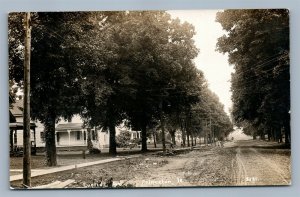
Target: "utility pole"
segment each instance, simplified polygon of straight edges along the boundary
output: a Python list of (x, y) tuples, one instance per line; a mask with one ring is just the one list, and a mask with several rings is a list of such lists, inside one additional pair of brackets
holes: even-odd
[(23, 129), (23, 146), (24, 150), (23, 155), (23, 186), (27, 188), (32, 186), (31, 185), (31, 152), (30, 131), (30, 67), (31, 45), (31, 37), (30, 16), (30, 12), (26, 12), (24, 20), (25, 22), (25, 49), (24, 70), (24, 107), (23, 124), (24, 122)]

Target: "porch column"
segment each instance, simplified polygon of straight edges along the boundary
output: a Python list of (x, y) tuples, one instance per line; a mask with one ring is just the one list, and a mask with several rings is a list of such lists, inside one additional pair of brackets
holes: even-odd
[(81, 130), (83, 141), (83, 145), (87, 144), (86, 143), (84, 137), (84, 130), (82, 128)]
[(33, 130), (34, 138), (34, 148), (33, 146), (34, 149), (33, 154), (36, 155), (36, 150), (37, 152), (36, 147), (36, 131), (34, 126)]
[(87, 144), (88, 140), (87, 141), (88, 136), (86, 135), (88, 135), (87, 130), (83, 131), (85, 132), (85, 144)]
[(36, 142), (36, 133), (35, 128), (33, 128), (34, 140), (35, 144)]
[(17, 129), (15, 129), (14, 134), (14, 144), (17, 148), (17, 137), (18, 139), (17, 133)]
[(71, 143), (70, 134), (71, 130), (67, 130), (68, 134), (68, 142), (69, 150), (70, 152), (70, 147)]

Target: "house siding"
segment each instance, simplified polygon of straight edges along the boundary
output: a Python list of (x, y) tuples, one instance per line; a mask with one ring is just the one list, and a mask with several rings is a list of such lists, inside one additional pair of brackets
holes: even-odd
[[(63, 130), (56, 131), (55, 140), (57, 147), (74, 147), (83, 146), (81, 147), (87, 146), (87, 129), (83, 128), (79, 130)], [(109, 147), (109, 131), (105, 132), (101, 130), (92, 129), (96, 133), (91, 134), (93, 146), (101, 149)], [(45, 147), (45, 132), (43, 124), (39, 121), (33, 121), (36, 125), (35, 132), (36, 130), (36, 147)], [(74, 115), (70, 122), (62, 119), (55, 126), (56, 128), (59, 124), (74, 123), (78, 123), (83, 124), (83, 122), (79, 115)], [(15, 146), (23, 147), (23, 131), (18, 129), (17, 134), (17, 141), (13, 140)], [(131, 139), (140, 138), (140, 132), (132, 131), (129, 129), (131, 133)], [(127, 128), (123, 125), (118, 126), (120, 127), (116, 127), (116, 135), (119, 135), (122, 130), (127, 130)], [(23, 122), (23, 116), (19, 116), (15, 118), (17, 122)], [(32, 129), (31, 134), (31, 141), (34, 141), (34, 133)], [(68, 136), (70, 132), (70, 137)]]

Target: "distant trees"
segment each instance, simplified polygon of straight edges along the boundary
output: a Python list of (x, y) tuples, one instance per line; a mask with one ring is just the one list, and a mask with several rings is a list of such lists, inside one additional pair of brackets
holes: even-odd
[[(186, 121), (188, 121), (187, 136), (191, 136), (192, 144), (193, 146), (193, 139), (198, 137), (203, 136), (207, 144), (207, 140), (210, 140), (210, 142), (215, 142), (215, 140), (224, 140), (233, 129), (233, 125), (229, 117), (224, 110), (224, 106), (220, 102), (218, 96), (210, 90), (208, 88), (206, 84), (202, 87), (201, 96), (201, 100), (192, 106), (189, 113), (190, 119)], [(187, 145), (190, 145), (189, 140)]]
[[(261, 135), (262, 139), (267, 134), (271, 139), (280, 141), (282, 136), (280, 132), (284, 131), (285, 135), (285, 141), (288, 145), (290, 141), (290, 91), (289, 58), (289, 14), (288, 10), (280, 9), (264, 9), (260, 10), (227, 10), (218, 13), (216, 19), (228, 33), (218, 40), (217, 48), (221, 52), (229, 54), (229, 63), (234, 65), (235, 71), (232, 75), (232, 83), (233, 115), (235, 123), (248, 129), (248, 133), (255, 135)], [(254, 128), (256, 132), (250, 132), (249, 128)]]
[[(224, 132), (222, 121), (229, 125), (230, 122), (217, 98), (208, 92), (203, 73), (195, 68), (193, 61), (199, 51), (195, 46), (193, 38), (195, 34), (194, 27), (187, 23), (182, 23), (177, 19), (171, 19), (170, 15), (163, 11), (129, 11), (127, 12), (86, 12), (32, 13), (31, 104), (31, 110), (32, 118), (40, 120), (45, 125), (46, 135), (46, 149), (47, 165), (51, 166), (56, 165), (55, 130), (55, 123), (61, 118), (69, 118), (78, 113), (84, 120), (86, 126), (102, 128), (109, 131), (110, 135), (109, 151), (111, 155), (116, 155), (116, 140), (115, 127), (125, 120), (125, 124), (137, 130), (141, 130), (142, 140), (142, 151), (147, 151), (147, 137), (151, 131), (159, 125), (161, 130), (168, 129), (173, 139), (177, 128), (182, 130), (183, 140), (197, 132), (191, 120), (215, 110), (216, 115), (210, 118), (219, 120), (220, 131)], [(23, 44), (22, 13), (11, 13), (9, 17), (9, 67), (10, 79), (22, 88), (23, 76)], [(202, 113), (192, 113), (195, 106)]]

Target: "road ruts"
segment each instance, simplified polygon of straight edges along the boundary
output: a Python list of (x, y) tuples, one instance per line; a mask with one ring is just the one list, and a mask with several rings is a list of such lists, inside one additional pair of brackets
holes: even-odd
[(276, 164), (276, 162), (271, 160), (264, 155), (260, 153), (260, 152), (253, 148), (243, 147), (237, 147), (236, 150), (236, 157), (234, 162), (233, 160), (233, 165), (236, 169), (233, 175), (233, 179), (235, 180), (237, 186), (250, 185), (290, 185), (290, 175), (283, 172), (280, 165)]

